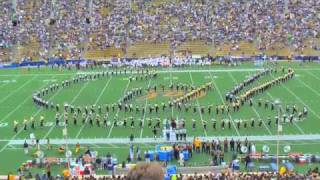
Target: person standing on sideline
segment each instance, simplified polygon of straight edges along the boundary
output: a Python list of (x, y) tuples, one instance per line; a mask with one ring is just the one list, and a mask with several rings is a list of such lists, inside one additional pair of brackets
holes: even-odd
[(26, 153), (27, 155), (29, 150), (28, 147), (29, 149), (28, 145), (29, 146), (26, 140), (25, 141), (23, 145), (25, 155)]

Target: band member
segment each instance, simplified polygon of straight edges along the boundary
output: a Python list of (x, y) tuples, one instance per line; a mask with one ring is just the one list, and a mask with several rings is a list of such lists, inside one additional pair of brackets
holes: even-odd
[(225, 122), (226, 121), (222, 120), (221, 125), (221, 129), (223, 129), (224, 131), (225, 126)]
[(130, 123), (131, 128), (134, 128), (135, 126), (135, 122), (133, 117), (131, 117), (130, 119), (131, 121), (131, 125)]
[(34, 129), (35, 127), (35, 120), (33, 116), (31, 116), (30, 119), (31, 124), (31, 128)]
[(252, 128), (255, 127), (255, 121), (253, 117), (251, 120), (251, 126)]
[(18, 123), (19, 125), (18, 121), (14, 120), (14, 124), (13, 122), (14, 126), (14, 132), (17, 133), (18, 131)]
[(98, 113), (96, 116), (96, 123), (99, 128), (100, 126), (100, 115)]
[(263, 123), (262, 119), (259, 119), (258, 127), (259, 125), (260, 129), (262, 127), (262, 123)]
[(40, 117), (40, 127), (43, 128), (44, 126), (44, 116), (42, 114)]
[(24, 128), (23, 128), (26, 132), (27, 128), (28, 120), (26, 119), (24, 119), (23, 124), (24, 124)]
[(83, 113), (82, 114), (82, 124), (84, 124), (85, 123), (87, 118), (87, 114), (85, 112)]
[(212, 125), (213, 129), (216, 129), (216, 120), (213, 120), (213, 124)]
[(73, 116), (73, 124), (76, 125), (77, 125), (77, 113), (74, 113)]
[(196, 120), (192, 119), (192, 129), (195, 130), (196, 128)]
[(228, 128), (230, 131), (231, 127), (231, 120), (228, 120)]
[(56, 126), (59, 126), (60, 118), (60, 113), (56, 113), (55, 117), (56, 121)]

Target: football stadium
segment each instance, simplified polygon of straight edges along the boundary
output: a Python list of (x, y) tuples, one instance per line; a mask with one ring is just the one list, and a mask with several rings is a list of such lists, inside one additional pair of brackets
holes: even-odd
[(320, 158), (320, 82), (320, 2), (315, 0), (254, 1), (214, 0), (38, 0), (1, 0), (0, 4), (1, 12), (0, 17), (0, 179), (87, 179), (170, 180), (257, 179), (318, 179)]

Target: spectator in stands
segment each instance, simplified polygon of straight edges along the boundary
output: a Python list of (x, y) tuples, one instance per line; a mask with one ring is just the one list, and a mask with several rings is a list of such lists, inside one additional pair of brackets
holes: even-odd
[(319, 2), (314, 0), (298, 1), (282, 1), (278, 0), (272, 1), (238, 1), (234, 0), (214, 2), (210, 1), (164, 1), (159, 4), (152, 1), (139, 0), (93, 1), (92, 6), (85, 1), (56, 1), (48, 3), (44, 0), (32, 1), (17, 0), (16, 7), (13, 7), (12, 1), (1, 1), (0, 5), (3, 12), (0, 16), (0, 47), (9, 50), (17, 44), (24, 46), (36, 42), (40, 45), (39, 49), (25, 54), (26, 57), (33, 56), (39, 56), (44, 59), (50, 56), (77, 58), (81, 56), (85, 50), (102, 49), (112, 46), (122, 49), (128, 45), (146, 41), (156, 43), (169, 42), (172, 49), (187, 41), (200, 40), (217, 45), (230, 41), (233, 50), (239, 50), (239, 41), (254, 42), (260, 50), (275, 49), (279, 43), (281, 47), (290, 46), (297, 50), (302, 50), (308, 47), (313, 48), (318, 47), (313, 39), (320, 36), (319, 32), (320, 24), (318, 12)]
[(139, 164), (130, 170), (127, 176), (127, 180), (163, 180), (164, 174), (164, 172), (162, 168), (159, 164), (155, 163), (147, 163), (149, 164), (143, 163), (139, 163)]

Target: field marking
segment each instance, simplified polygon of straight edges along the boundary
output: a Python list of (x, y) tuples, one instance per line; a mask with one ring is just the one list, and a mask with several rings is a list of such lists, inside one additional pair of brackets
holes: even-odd
[[(92, 149), (128, 149), (129, 147), (129, 145), (125, 146), (122, 145), (118, 146), (111, 144), (107, 144), (107, 146), (102, 146), (95, 144), (90, 143), (88, 144), (83, 144), (86, 145), (91, 145), (95, 147)], [(320, 142), (302, 143), (290, 143), (290, 141), (288, 142), (280, 142), (280, 146), (288, 145), (293, 146), (298, 146), (315, 145), (319, 145), (320, 143)], [(24, 148), (19, 144), (12, 145), (14, 144), (8, 146), (11, 147), (6, 150), (23, 150)], [(257, 145), (259, 146), (266, 145), (271, 146), (275, 146), (278, 144), (274, 143), (255, 143), (256, 147)], [(138, 144), (141, 150), (142, 149), (150, 149), (150, 146), (144, 146), (144, 144)], [(58, 144), (53, 144), (56, 145)], [(154, 148), (153, 146), (152, 148)]]
[[(127, 145), (131, 143), (136, 144), (148, 144), (171, 143), (177, 141), (167, 141), (165, 137), (159, 137), (156, 142), (153, 138), (136, 138), (131, 142), (129, 138), (97, 138), (75, 139), (67, 139), (69, 145), (73, 145), (78, 143), (83, 144), (96, 144), (100, 145), (107, 144), (111, 146), (121, 145), (125, 144)], [(216, 136), (198, 137), (206, 141), (210, 141), (220, 139), (229, 139), (234, 138), (232, 139), (243, 141), (247, 139), (250, 141), (258, 142), (273, 141), (277, 141), (278, 137), (277, 135), (262, 135), (260, 136)], [(279, 138), (280, 141), (289, 141), (302, 142), (309, 141), (311, 142), (306, 144), (315, 143), (319, 143), (320, 138), (320, 134), (304, 135), (280, 135)], [(15, 139), (9, 141), (7, 145), (22, 145), (26, 139)], [(55, 145), (65, 144), (65, 139), (50, 139), (50, 144)], [(187, 136), (187, 142), (192, 142), (194, 138), (193, 136)], [(45, 139), (40, 139), (39, 143), (44, 145), (47, 143)], [(27, 138), (27, 142), (30, 142), (31, 140)]]
[[(96, 100), (94, 104), (97, 104), (101, 98), (106, 89), (109, 85), (111, 80), (112, 80), (113, 76), (111, 76), (102, 90), (99, 95), (96, 99)], [(86, 124), (84, 123), (81, 127), (76, 136), (76, 138), (78, 138), (84, 128)], [(87, 117), (86, 120), (87, 122)]]
[[(313, 108), (312, 110), (307, 104), (305, 104), (303, 100), (299, 97), (291, 90), (284, 84), (281, 83), (282, 88), (283, 87), (291, 94), (299, 101), (310, 110), (310, 112), (320, 119), (320, 117), (314, 110), (313, 112)], [(275, 77), (273, 76), (272, 76), (273, 78)]]
[[(4, 150), (6, 149), (9, 144), (11, 140), (15, 139), (23, 130), (23, 128), (21, 128), (15, 135), (11, 137), (9, 142), (4, 146), (0, 149), (0, 153)], [(40, 108), (37, 112), (32, 115), (35, 116), (41, 112), (39, 111), (43, 110)], [(48, 81), (48, 83), (44, 85), (41, 87), (40, 88), (40, 89), (46, 87), (49, 83)], [(32, 79), (34, 79), (33, 77)]]
[[(304, 106), (308, 107), (308, 108), (313, 114), (319, 118), (319, 115), (318, 115), (308, 106), (292, 91), (288, 88), (287, 89), (286, 85), (281, 83), (282, 88), (283, 87), (292, 95), (303, 104), (304, 104)], [(295, 121), (294, 124), (302, 134), (306, 134), (305, 133), (301, 127), (297, 124), (296, 123)], [(268, 97), (272, 97), (268, 91), (267, 94), (270, 96)], [(275, 78), (272, 74), (270, 75), (274, 78)], [(298, 79), (297, 77), (296, 79)]]
[(19, 86), (20, 87), (14, 90), (6, 96), (0, 100), (0, 104), (4, 102), (6, 100), (11, 96), (17, 92), (21, 91), (19, 90), (21, 89), (31, 82), (36, 78), (39, 76), (34, 76), (34, 77), (24, 83), (23, 85)]
[[(148, 98), (146, 98), (144, 109), (144, 112), (142, 120), (143, 127), (140, 132), (140, 138), (142, 138), (142, 136), (144, 128), (144, 122), (146, 115), (147, 112)], [(150, 79), (148, 84), (148, 88), (149, 88), (151, 83), (151, 79)]]
[[(225, 102), (220, 90), (214, 79), (212, 78), (212, 81), (214, 85), (214, 88), (216, 88), (220, 98), (225, 106)], [(240, 134), (234, 123), (232, 116), (231, 116), (229, 112), (228, 115), (231, 121), (233, 126), (236, 131), (237, 135), (240, 136)], [(210, 77), (212, 77), (212, 75), (210, 71), (209, 75), (210, 73)]]
[[(200, 117), (201, 121), (201, 125), (204, 130), (204, 133), (207, 138), (207, 133), (206, 128), (205, 130), (202, 123), (203, 121), (203, 117), (201, 112), (200, 105), (198, 99), (199, 98), (196, 98), (197, 106), (198, 106), (198, 110)], [(194, 86), (194, 82), (192, 77), (191, 72), (189, 72), (189, 76), (192, 84), (192, 86)]]
[[(31, 96), (27, 96), (21, 103), (20, 102), (18, 106), (14, 106), (16, 107), (11, 111), (9, 112), (11, 113), (6, 114), (6, 115), (2, 120), (1, 118), (0, 123), (7, 119), (7, 118), (11, 116), (11, 114), (12, 114), (16, 111), (21, 108), (21, 106), (25, 104), (26, 101), (30, 100)], [(44, 87), (48, 84), (50, 83), (47, 83)]]
[(300, 83), (304, 85), (304, 87), (307, 87), (309, 89), (318, 96), (320, 97), (320, 93), (318, 92), (307, 84), (298, 78), (296, 78)]
[[(263, 68), (235, 68), (233, 69), (202, 69), (194, 70), (196, 69), (182, 70), (178, 70), (174, 69), (173, 72), (178, 73), (195, 72), (193, 73), (210, 72), (246, 72), (263, 70)], [(26, 74), (0, 74), (0, 77), (5, 77), (10, 76), (10, 77), (36, 76), (40, 75), (43, 76), (69, 76), (81, 74), (87, 74), (92, 73), (101, 72), (103, 71), (91, 71), (81, 72), (77, 71), (79, 72), (69, 73), (46, 73), (36, 74), (32, 73)], [(320, 68), (295, 68), (296, 70), (303, 71), (320, 71)], [(169, 71), (165, 70), (159, 70), (156, 72), (161, 73), (169, 73)], [(208, 68), (211, 68), (213, 66), (208, 66)], [(68, 72), (67, 70), (63, 72)], [(196, 68), (196, 66), (193, 67)], [(107, 71), (110, 72), (110, 70)], [(131, 73), (126, 73), (129, 74)]]
[[(181, 70), (173, 69), (173, 72), (176, 73), (185, 73), (192, 72), (196, 73), (207, 72), (243, 72), (256, 71), (263, 70), (263, 68), (237, 68), (239, 69), (233, 68), (235, 69), (195, 69)], [(68, 73), (44, 73), (36, 74), (32, 73), (26, 74), (0, 74), (0, 77), (4, 77), (11, 76), (9, 77), (22, 76), (20, 77), (27, 76), (40, 76), (38, 75), (45, 76), (69, 76), (87, 74), (91, 74), (100, 72), (104, 72), (102, 71), (76, 71), (78, 72)], [(158, 70), (155, 72), (160, 73), (169, 73), (169, 71), (167, 70)], [(129, 74), (134, 74), (137, 72), (135, 71), (132, 73), (126, 73)], [(107, 70), (107, 72), (112, 72), (109, 70)], [(67, 70), (63, 72), (69, 72)], [(211, 68), (211, 66), (207, 66), (210, 68)], [(314, 70), (318, 70), (320, 69), (316, 69)], [(303, 70), (305, 69), (300, 69)]]
[[(300, 133), (305, 134), (305, 133), (301, 127), (294, 121), (293, 122), (293, 123), (297, 128), (300, 132)], [(274, 101), (276, 99), (268, 92), (265, 93)]]
[[(70, 103), (71, 104), (77, 99), (83, 90), (89, 83), (90, 81), (88, 80), (81, 88), (80, 90), (75, 97), (74, 96)], [(51, 133), (56, 126), (54, 124), (45, 135), (43, 138), (44, 139), (46, 139)], [(63, 115), (63, 114), (62, 112), (59, 118), (60, 119)]]
[(315, 75), (315, 74), (310, 71), (306, 71), (306, 72), (316, 79), (319, 80), (320, 80), (320, 78)]
[(8, 84), (12, 83), (16, 83), (17, 82), (16, 79), (11, 79), (13, 80), (0, 80), (0, 83), (4, 83), (0, 86), (1, 87)]
[[(257, 111), (253, 105), (251, 108), (259, 118), (260, 120), (261, 118), (261, 117), (259, 113)], [(238, 84), (237, 80), (235, 79), (233, 75), (229, 72), (228, 71), (229, 76), (230, 76), (234, 83)], [(269, 133), (271, 136), (272, 134), (272, 133), (265, 123), (263, 119), (262, 122), (264, 126)]]
[[(113, 122), (109, 130), (107, 138), (108, 136), (108, 139), (111, 135), (112, 131), (114, 127), (114, 122)], [(130, 82), (129, 80), (128, 82), (125, 89), (123, 93), (123, 97), (124, 96), (128, 89)], [(117, 114), (113, 116), (118, 116), (118, 115), (120, 111), (119, 107), (116, 113)], [(119, 99), (120, 100), (122, 97), (119, 98)]]

